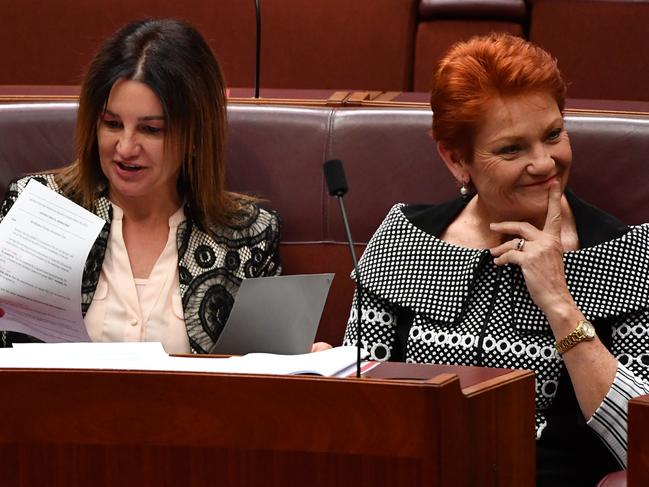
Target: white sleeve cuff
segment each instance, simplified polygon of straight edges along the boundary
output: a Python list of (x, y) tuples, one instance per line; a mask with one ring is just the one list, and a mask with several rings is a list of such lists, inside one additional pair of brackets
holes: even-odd
[(601, 438), (617, 459), (621, 467), (626, 468), (627, 460), (627, 441), (628, 403), (629, 399), (649, 393), (649, 384), (639, 379), (627, 368), (618, 362), (616, 374), (610, 389), (603, 401), (587, 423)]

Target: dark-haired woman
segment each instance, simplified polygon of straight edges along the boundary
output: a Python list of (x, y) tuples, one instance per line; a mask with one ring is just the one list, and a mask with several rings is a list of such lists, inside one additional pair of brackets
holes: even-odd
[[(572, 160), (571, 148), (563, 117), (566, 87), (551, 55), (523, 39), (505, 35), (491, 35), (456, 44), (442, 60), (434, 75), (432, 95), (433, 131), (441, 158), (458, 183), (463, 198), (437, 205), (395, 205), (372, 238), (361, 260), (363, 343), (375, 359), (530, 369), (536, 372), (537, 486), (594, 486), (605, 473), (626, 467), (627, 399), (649, 392), (649, 281), (644, 273), (649, 266), (649, 225), (630, 227), (586, 203), (566, 189)], [(357, 309), (353, 306), (344, 342), (355, 344)]]
[[(82, 84), (75, 136), (77, 158), (72, 164), (52, 173), (19, 178), (10, 184), (0, 210), (0, 219), (4, 217), (29, 180), (34, 177), (107, 221), (85, 264), (82, 287), (82, 309), (86, 326), (92, 341), (160, 341), (169, 353), (209, 352), (227, 319), (239, 285), (245, 277), (275, 275), (280, 272), (278, 215), (258, 207), (253, 199), (225, 190), (224, 146), (226, 127), (226, 102), (223, 76), (213, 53), (200, 34), (189, 24), (173, 20), (147, 20), (129, 23), (106, 41), (94, 58)], [(4, 346), (26, 338), (16, 333), (2, 332)]]

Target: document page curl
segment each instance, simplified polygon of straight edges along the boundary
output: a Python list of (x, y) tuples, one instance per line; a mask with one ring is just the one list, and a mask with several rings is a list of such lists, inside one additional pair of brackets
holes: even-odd
[(84, 263), (105, 221), (35, 180), (31, 180), (0, 224), (0, 306), (7, 312), (0, 320), (0, 329), (22, 332), (48, 342), (90, 341), (81, 313), (81, 285)]

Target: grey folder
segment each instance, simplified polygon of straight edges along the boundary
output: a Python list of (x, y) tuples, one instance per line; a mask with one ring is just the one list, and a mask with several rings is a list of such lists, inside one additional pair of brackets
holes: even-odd
[(257, 352), (284, 354), (301, 354), (309, 352), (317, 331), (320, 319), (334, 274), (322, 274), (294, 275), (243, 279), (228, 320), (217, 342), (210, 353), (240, 355)]

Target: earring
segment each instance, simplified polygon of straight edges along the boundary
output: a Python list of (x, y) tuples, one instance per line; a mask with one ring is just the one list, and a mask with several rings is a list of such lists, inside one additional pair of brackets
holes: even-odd
[(470, 190), (468, 186), (468, 183), (462, 182), (459, 190), (462, 200), (466, 202), (470, 200), (471, 194)]

